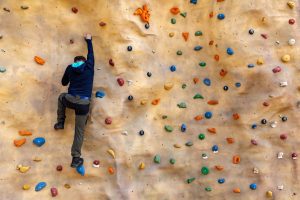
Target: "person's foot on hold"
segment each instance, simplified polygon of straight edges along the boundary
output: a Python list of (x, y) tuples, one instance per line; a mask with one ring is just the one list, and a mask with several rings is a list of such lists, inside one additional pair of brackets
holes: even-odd
[(59, 122), (55, 124), (54, 127), (55, 130), (64, 129), (64, 123), (63, 122)]
[(71, 166), (72, 168), (76, 168), (82, 165), (83, 165), (84, 161), (84, 159), (79, 157), (73, 157), (72, 160)]

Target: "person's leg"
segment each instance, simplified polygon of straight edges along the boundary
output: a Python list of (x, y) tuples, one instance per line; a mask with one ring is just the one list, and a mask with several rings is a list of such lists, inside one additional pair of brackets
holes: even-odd
[(64, 99), (67, 94), (68, 93), (61, 93), (58, 99), (57, 117), (57, 122), (54, 126), (54, 127), (56, 130), (59, 129), (64, 129), (64, 124), (66, 116), (65, 117), (65, 112), (66, 108), (65, 99)]

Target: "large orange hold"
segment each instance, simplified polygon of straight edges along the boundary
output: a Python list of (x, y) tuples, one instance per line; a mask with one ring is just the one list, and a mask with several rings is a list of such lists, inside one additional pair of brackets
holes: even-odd
[(218, 100), (209, 100), (207, 103), (207, 104), (212, 105), (217, 105), (219, 103)]
[(183, 32), (182, 35), (185, 41), (187, 41), (189, 37), (189, 32)]
[(143, 6), (142, 8), (138, 8), (134, 13), (134, 15), (138, 15), (140, 16), (142, 21), (148, 23), (149, 23), (150, 19), (150, 13), (148, 8), (147, 5), (143, 5)]
[(219, 61), (220, 58), (219, 55), (215, 55), (214, 58), (216, 61)]
[(178, 7), (174, 7), (170, 9), (170, 12), (175, 15), (178, 15), (176, 14), (180, 13), (180, 9)]
[(20, 147), (21, 146), (26, 142), (26, 138), (22, 138), (24, 139), (14, 140), (14, 144), (16, 147)]
[(24, 136), (31, 136), (32, 134), (32, 132), (24, 130), (20, 130), (19, 133), (19, 135)]
[(34, 59), (36, 62), (37, 63), (41, 65), (44, 65), (45, 64), (45, 60), (38, 56), (35, 56)]

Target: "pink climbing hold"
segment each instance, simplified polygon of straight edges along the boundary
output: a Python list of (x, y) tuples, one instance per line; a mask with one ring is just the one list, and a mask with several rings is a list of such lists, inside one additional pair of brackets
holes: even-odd
[(117, 81), (120, 86), (123, 86), (125, 82), (123, 78), (118, 78)]
[(273, 68), (272, 72), (273, 70), (273, 73), (277, 73), (281, 71), (281, 67), (277, 66), (278, 67)]
[(107, 117), (105, 120), (105, 123), (108, 125), (112, 124), (112, 118), (111, 117)]
[(58, 194), (58, 190), (56, 188), (52, 187), (50, 191), (51, 191), (51, 193), (52, 197), (56, 197)]

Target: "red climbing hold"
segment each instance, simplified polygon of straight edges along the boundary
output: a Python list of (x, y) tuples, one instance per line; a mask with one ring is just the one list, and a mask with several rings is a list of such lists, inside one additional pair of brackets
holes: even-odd
[(105, 123), (108, 125), (112, 124), (112, 118), (111, 117), (107, 117), (105, 120)]
[(263, 106), (267, 106), (265, 107), (269, 106), (269, 103), (268, 102), (263, 102)]
[(210, 12), (209, 17), (212, 18), (213, 18), (214, 15), (213, 12)]
[(290, 25), (293, 25), (295, 23), (295, 19), (289, 19), (289, 21), (288, 21)]
[(220, 76), (224, 77), (227, 73), (228, 72), (224, 69), (221, 69), (220, 74)]
[(214, 58), (216, 61), (219, 61), (220, 58), (219, 55), (215, 55)]
[(119, 86), (123, 86), (125, 82), (123, 78), (118, 78), (117, 81), (119, 85)]
[(277, 73), (281, 71), (281, 67), (278, 66), (272, 69), (273, 73)]
[(280, 137), (280, 139), (285, 140), (287, 139), (287, 134), (281, 134)]
[(58, 195), (58, 190), (56, 188), (52, 187), (51, 189), (51, 193), (52, 197), (54, 197)]
[(234, 113), (233, 115), (233, 119), (236, 120), (238, 120), (240, 117), (238, 113)]

